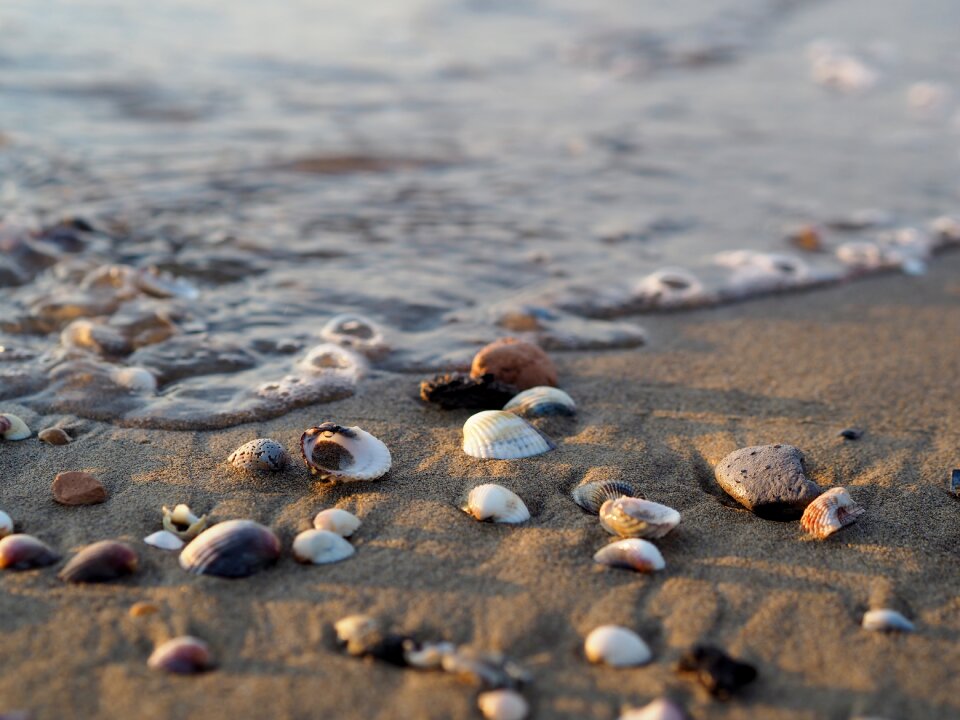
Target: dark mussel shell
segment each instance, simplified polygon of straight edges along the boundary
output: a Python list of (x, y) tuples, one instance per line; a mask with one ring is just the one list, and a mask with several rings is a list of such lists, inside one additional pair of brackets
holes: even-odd
[(135, 550), (128, 545), (116, 541), (106, 540), (95, 543), (84, 548), (68, 562), (58, 575), (61, 580), (72, 583), (92, 583), (105, 582), (123, 577), (134, 573), (138, 570), (139, 559)]
[(48, 566), (56, 562), (61, 557), (54, 550), (38, 539), (30, 535), (24, 534), (11, 534), (0, 540), (0, 569), (23, 570)]
[(201, 533), (185, 547), (180, 556), (180, 566), (191, 573), (233, 578), (249, 576), (277, 560), (281, 552), (280, 539), (268, 528), (251, 520), (231, 520), (217, 524)]

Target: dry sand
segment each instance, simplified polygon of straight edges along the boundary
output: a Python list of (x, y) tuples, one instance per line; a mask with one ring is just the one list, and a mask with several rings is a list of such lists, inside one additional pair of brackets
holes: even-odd
[[(70, 587), (56, 580), (56, 569), (0, 573), (0, 709), (30, 709), (34, 718), (476, 718), (475, 689), (443, 674), (398, 669), (344, 656), (333, 646), (331, 622), (350, 612), (380, 613), (398, 629), (504, 651), (531, 668), (537, 678), (527, 695), (540, 718), (616, 718), (620, 707), (669, 693), (696, 718), (948, 718), (960, 716), (960, 574), (957, 561), (960, 503), (945, 491), (950, 469), (960, 464), (960, 257), (944, 257), (925, 279), (889, 276), (809, 294), (645, 320), (651, 342), (637, 352), (556, 354), (563, 384), (582, 408), (575, 426), (555, 453), (517, 462), (473, 460), (459, 450), (460, 428), (469, 412), (442, 412), (415, 401), (417, 378), (375, 374), (352, 399), (298, 411), (270, 422), (214, 432), (179, 433), (125, 429), (69, 418), (80, 437), (64, 448), (41, 445), (36, 439), (0, 445), (0, 505), (27, 531), (65, 551), (102, 538), (127, 538), (139, 547), (143, 571), (122, 583)], [(274, 527), (287, 545), (321, 507), (341, 506), (362, 517), (355, 558), (333, 566), (305, 568), (286, 555), (276, 567), (241, 581), (189, 576), (178, 568), (176, 555), (146, 547), (139, 540), (159, 527), (161, 505), (181, 501), (216, 518), (250, 517)], [(846, 486), (868, 512), (859, 523), (821, 543), (804, 537), (797, 523), (768, 522), (730, 505), (712, 479), (712, 463), (736, 447), (778, 441), (802, 447), (818, 483)], [(294, 447), (303, 428), (327, 419), (360, 425), (383, 439), (394, 453), (394, 470), (382, 481), (325, 488), (311, 481), (300, 463), (274, 478), (239, 477), (222, 462), (243, 440), (268, 435)], [(639, 481), (648, 497), (680, 509), (684, 522), (660, 544), (668, 567), (652, 577), (595, 567), (590, 556), (610, 538), (568, 498), (568, 490), (589, 473)], [(681, 650), (696, 642), (715, 643), (758, 666), (761, 678), (740, 697), (723, 704), (671, 669)], [(587, 665), (580, 650), (586, 632), (604, 622), (629, 625), (649, 641), (656, 659), (645, 668), (617, 670)], [(462, 490), (491, 479), (514, 489), (528, 502), (534, 517), (520, 527), (475, 523), (454, 506)], [(146, 659), (156, 642), (187, 631), (210, 642), (220, 667), (203, 677), (169, 677), (147, 669)], [(101, 477), (112, 495), (103, 506), (60, 507), (51, 500), (50, 481), (61, 470), (87, 470)], [(860, 629), (861, 613), (873, 606), (895, 606), (917, 622), (915, 635), (885, 635)], [(158, 604), (157, 615), (131, 619), (127, 609), (138, 600)], [(836, 433), (851, 424), (867, 430), (861, 441), (843, 441)], [(23, 413), (36, 431), (62, 419)]]

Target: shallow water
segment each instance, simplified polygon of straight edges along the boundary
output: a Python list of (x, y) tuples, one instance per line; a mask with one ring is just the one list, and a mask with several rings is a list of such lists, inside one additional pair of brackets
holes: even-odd
[[(119, 1), (22, 2), (0, 5), (0, 294), (0, 399), (127, 424), (178, 428), (215, 427), (281, 414), (290, 407), (349, 395), (369, 367), (419, 373), (463, 365), (479, 345), (503, 334), (528, 334), (552, 350), (635, 346), (643, 341), (641, 314), (808, 287), (890, 269), (920, 274), (937, 251), (960, 240), (959, 225), (931, 220), (958, 210), (958, 98), (951, 71), (960, 60), (955, 35), (960, 9), (953, 1), (769, 0), (592, 3), (407, 0), (392, 3), (172, 1), (133, 6)], [(365, 359), (329, 350), (318, 365), (303, 362), (330, 317), (357, 312), (382, 327), (385, 342)], [(797, 225), (816, 225), (821, 251), (798, 250), (785, 239)]]

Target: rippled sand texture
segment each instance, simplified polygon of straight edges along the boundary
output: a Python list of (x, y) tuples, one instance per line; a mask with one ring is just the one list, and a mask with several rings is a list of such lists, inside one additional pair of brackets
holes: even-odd
[[(644, 340), (639, 314), (828, 284), (882, 269), (922, 273), (937, 251), (960, 243), (960, 222), (935, 219), (956, 212), (957, 108), (955, 89), (957, 6), (952, 0), (930, 0), (919, 13), (913, 2), (747, 0), (617, 3), (404, 0), (390, 3), (169, 1), (131, 9), (125, 2), (11, 2), (0, 7), (0, 347), (0, 398), (129, 425), (160, 428), (212, 428), (276, 416), (301, 405), (345, 396), (358, 379), (352, 371), (306, 383), (298, 368), (327, 320), (341, 312), (364, 313), (382, 326), (393, 351), (374, 363), (382, 369), (422, 372), (461, 365), (479, 345), (505, 333), (524, 334), (554, 351), (638, 347)], [(818, 225), (820, 252), (801, 251), (784, 240), (796, 224)], [(144, 291), (135, 280), (152, 267), (176, 290)]]
[[(304, 408), (269, 422), (191, 434), (125, 428), (67, 417), (26, 415), (35, 428), (62, 419), (79, 429), (78, 440), (64, 447), (41, 446), (35, 439), (0, 445), (0, 506), (40, 538), (63, 550), (102, 538), (122, 537), (138, 545), (144, 571), (134, 578), (104, 586), (64, 586), (51, 570), (0, 574), (0, 707), (33, 709), (35, 718), (225, 718), (249, 716), (251, 707), (268, 708), (270, 717), (475, 718), (474, 689), (442, 674), (397, 669), (348, 658), (335, 649), (330, 623), (350, 612), (380, 613), (401, 630), (505, 652), (532, 669), (536, 677), (529, 695), (537, 717), (614, 719), (623, 703), (639, 704), (668, 691), (697, 718), (955, 717), (960, 713), (958, 573), (955, 559), (958, 501), (946, 492), (950, 469), (957, 464), (960, 418), (953, 382), (960, 374), (960, 261), (951, 256), (922, 280), (890, 276), (795, 298), (780, 298), (652, 320), (649, 350), (559, 355), (561, 379), (581, 411), (556, 452), (517, 462), (473, 460), (459, 450), (464, 411), (443, 412), (418, 403), (415, 380), (378, 372), (352, 397), (322, 407)], [(341, 506), (361, 516), (354, 557), (338, 565), (301, 567), (286, 554), (277, 567), (238, 582), (186, 575), (173, 556), (138, 542), (160, 526), (160, 506), (184, 501), (217, 521), (245, 516), (271, 525), (288, 545), (322, 506)], [(712, 463), (737, 446), (780, 441), (803, 448), (817, 483), (844, 485), (867, 510), (861, 521), (823, 542), (812, 541), (793, 523), (766, 522), (732, 505), (712, 480)], [(387, 442), (395, 465), (382, 481), (327, 489), (313, 482), (302, 465), (263, 480), (236, 476), (223, 464), (230, 451), (253, 436), (272, 436), (293, 447), (303, 428), (326, 419), (360, 425)], [(653, 577), (598, 568), (590, 556), (611, 538), (566, 495), (588, 473), (635, 480), (647, 496), (681, 510), (684, 520), (659, 544), (668, 565)], [(739, 699), (721, 704), (670, 668), (683, 649), (696, 642), (716, 643), (757, 665), (761, 678)], [(590, 665), (579, 654), (585, 633), (606, 622), (635, 627), (653, 648), (654, 662), (645, 668), (619, 670)], [(145, 667), (154, 643), (185, 631), (209, 641), (220, 668), (204, 676), (168, 679)], [(531, 522), (512, 527), (478, 523), (455, 507), (464, 489), (493, 480), (516, 490), (532, 511)], [(90, 470), (102, 478), (112, 495), (103, 505), (67, 509), (49, 498), (51, 477), (66, 468)], [(916, 622), (917, 633), (891, 637), (859, 628), (863, 611), (894, 606)], [(157, 603), (160, 614), (132, 619), (127, 610), (138, 600)], [(848, 425), (866, 429), (854, 443), (836, 436)]]

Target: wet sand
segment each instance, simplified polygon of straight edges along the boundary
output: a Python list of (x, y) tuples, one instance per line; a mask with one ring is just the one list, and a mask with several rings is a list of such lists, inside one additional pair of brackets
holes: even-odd
[[(537, 677), (528, 692), (536, 718), (616, 718), (620, 707), (668, 693), (695, 718), (948, 718), (960, 715), (960, 576), (956, 562), (958, 500), (945, 492), (950, 469), (960, 464), (960, 404), (955, 400), (960, 367), (960, 256), (947, 255), (922, 279), (891, 275), (808, 294), (644, 319), (649, 345), (625, 352), (555, 354), (563, 385), (581, 407), (573, 432), (551, 454), (516, 462), (472, 460), (460, 451), (460, 428), (469, 412), (440, 412), (415, 400), (418, 376), (375, 372), (350, 399), (296, 411), (272, 421), (209, 432), (174, 432), (120, 428), (92, 421), (21, 412), (35, 431), (64, 419), (79, 432), (74, 444), (53, 448), (32, 439), (0, 445), (0, 505), (22, 528), (64, 551), (103, 538), (126, 538), (141, 552), (142, 571), (132, 579), (99, 586), (68, 586), (56, 580), (56, 569), (0, 573), (0, 710), (29, 709), (33, 718), (477, 718), (474, 688), (444, 674), (402, 670), (344, 656), (334, 647), (331, 623), (348, 612), (380, 614), (397, 629), (508, 653)], [(190, 576), (179, 569), (175, 555), (144, 546), (139, 540), (160, 527), (160, 505), (184, 502), (218, 520), (246, 517), (271, 525), (288, 544), (322, 506), (346, 507), (362, 518), (353, 559), (332, 566), (303, 567), (286, 555), (275, 568), (239, 581)], [(804, 537), (797, 523), (767, 522), (731, 505), (712, 479), (712, 463), (738, 446), (783, 441), (803, 448), (813, 477), (823, 486), (844, 485), (867, 512), (860, 522), (821, 543)], [(362, 426), (384, 440), (394, 453), (394, 470), (382, 481), (325, 488), (311, 481), (302, 465), (264, 479), (237, 476), (222, 461), (246, 439), (270, 435), (293, 448), (303, 428), (328, 419)], [(680, 528), (659, 542), (668, 567), (653, 576), (596, 568), (590, 558), (610, 537), (569, 499), (567, 491), (589, 473), (636, 480), (648, 498), (673, 506), (684, 514)], [(757, 665), (761, 678), (740, 697), (722, 704), (671, 668), (682, 650), (697, 641), (716, 644)], [(647, 667), (622, 670), (591, 666), (581, 656), (582, 639), (596, 624), (628, 624), (649, 641), (655, 660)], [(475, 523), (453, 504), (464, 489), (492, 480), (516, 490), (531, 508), (532, 520), (518, 528)], [(204, 676), (177, 678), (147, 670), (146, 659), (156, 642), (187, 631), (211, 643), (219, 668)], [(100, 506), (64, 508), (53, 503), (49, 484), (60, 470), (87, 470), (102, 478), (112, 496)], [(913, 635), (882, 635), (858, 627), (865, 609), (886, 606), (901, 610), (918, 625)], [(127, 610), (140, 600), (160, 606), (156, 615), (131, 619)], [(836, 437), (848, 425), (866, 429), (858, 442)]]

